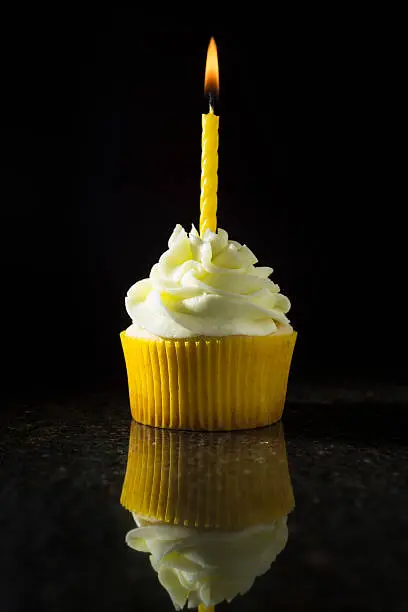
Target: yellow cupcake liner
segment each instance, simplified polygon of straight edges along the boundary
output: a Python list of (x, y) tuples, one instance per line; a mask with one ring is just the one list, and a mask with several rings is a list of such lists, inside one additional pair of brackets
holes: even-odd
[(233, 336), (218, 338), (212, 337), (172, 340), (152, 340), (131, 337), (122, 331), (121, 338), (127, 369), (131, 412), (134, 419), (140, 423), (165, 428), (201, 430), (227, 430), (256, 428), (274, 423), (281, 418), (285, 400), (290, 365), (297, 334), (272, 334), (268, 336)]
[(148, 427), (132, 422), (127, 467), (121, 498), (122, 505), (127, 509), (147, 519), (152, 519), (175, 525), (213, 529), (236, 530), (265, 523), (288, 514), (294, 508), (294, 500), (288, 467), (282, 423), (261, 430), (230, 433), (172, 431)]

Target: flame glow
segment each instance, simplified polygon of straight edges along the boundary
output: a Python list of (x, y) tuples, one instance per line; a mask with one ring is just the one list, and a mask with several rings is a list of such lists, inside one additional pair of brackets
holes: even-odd
[(216, 44), (214, 38), (211, 38), (208, 48), (207, 55), (205, 75), (205, 81), (204, 90), (206, 94), (211, 93), (218, 94), (219, 90), (219, 73), (218, 60), (217, 49)]

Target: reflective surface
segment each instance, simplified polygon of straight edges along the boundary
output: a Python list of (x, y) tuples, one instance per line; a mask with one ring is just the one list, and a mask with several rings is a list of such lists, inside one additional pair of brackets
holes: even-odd
[(408, 417), (405, 403), (375, 403), (374, 399), (358, 403), (299, 403), (286, 405), (283, 425), (244, 433), (210, 434), (164, 432), (130, 424), (126, 402), (105, 397), (92, 397), (46, 406), (9, 407), (2, 422), (0, 442), (1, 599), (4, 612), (26, 610), (173, 610), (172, 599), (180, 603), (189, 597), (192, 604), (226, 597), (231, 603), (217, 605), (216, 610), (406, 610), (408, 598), (406, 571), (408, 556), (408, 526), (407, 449), (405, 445)]
[(128, 461), (121, 499), (124, 506), (131, 511), (137, 527), (128, 532), (126, 542), (134, 550), (148, 554), (152, 566), (177, 609), (201, 606), (203, 610), (226, 601), (231, 602), (237, 595), (247, 593), (258, 576), (265, 574), (286, 545), (288, 537), (287, 516), (293, 509), (294, 501), (288, 469), (282, 424), (247, 432), (211, 433), (160, 430), (132, 423), (130, 437)]

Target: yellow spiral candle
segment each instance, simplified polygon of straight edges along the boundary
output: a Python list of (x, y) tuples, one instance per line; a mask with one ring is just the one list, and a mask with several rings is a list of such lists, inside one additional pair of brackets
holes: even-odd
[[(202, 143), (201, 176), (200, 219), (200, 233), (202, 237), (206, 230), (216, 231), (217, 223), (217, 198), (218, 176), (218, 143), (219, 117), (215, 115), (210, 96), (210, 113), (202, 115)], [(205, 92), (211, 95), (218, 93), (219, 87), (218, 64), (217, 50), (213, 37), (210, 42), (208, 50), (205, 77)]]
[(218, 134), (219, 118), (215, 115), (212, 107), (210, 107), (210, 113), (202, 115), (202, 150), (201, 169), (200, 226), (200, 233), (202, 237), (207, 229), (216, 232), (217, 222), (216, 214), (217, 210), (218, 165), (218, 142), (219, 138)]

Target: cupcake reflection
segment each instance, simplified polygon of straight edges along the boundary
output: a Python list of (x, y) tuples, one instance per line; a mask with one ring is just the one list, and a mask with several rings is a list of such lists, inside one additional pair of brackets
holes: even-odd
[(285, 546), (288, 538), (287, 517), (294, 504), (281, 423), (265, 429), (246, 432), (222, 433), (179, 432), (155, 429), (132, 423), (127, 470), (123, 487), (121, 502), (133, 515), (137, 527), (127, 534), (126, 543), (135, 550), (147, 553), (161, 583), (167, 590), (176, 609), (213, 606), (247, 592), (253, 584), (256, 577), (266, 573)]

